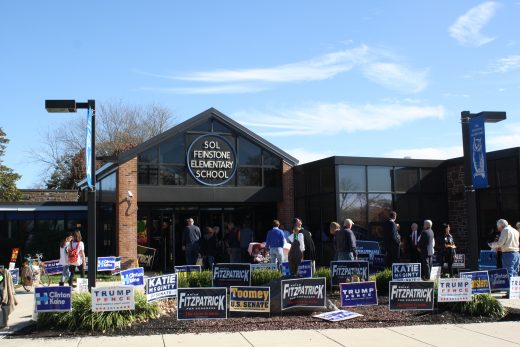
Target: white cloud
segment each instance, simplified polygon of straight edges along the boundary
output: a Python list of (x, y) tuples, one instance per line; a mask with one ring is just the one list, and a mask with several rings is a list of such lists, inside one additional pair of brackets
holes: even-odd
[(481, 46), (494, 40), (496, 38), (485, 36), (480, 32), (482, 29), (494, 15), (499, 5), (497, 2), (488, 1), (472, 8), (460, 17), (458, 17), (454, 24), (449, 29), (450, 35), (461, 44), (471, 46)]
[(297, 159), (298, 159), (300, 164), (304, 164), (310, 162), (333, 156), (332, 152), (328, 151), (324, 152), (320, 152), (310, 151), (303, 148), (294, 148), (292, 149), (288, 149), (287, 152)]
[(427, 79), (427, 71), (413, 71), (404, 66), (392, 63), (374, 63), (372, 64), (368, 64), (363, 70), (365, 76), (372, 81), (389, 89), (404, 92), (418, 93), (426, 88), (428, 84)]
[(400, 126), (413, 121), (430, 118), (442, 119), (446, 113), (443, 106), (424, 106), (394, 103), (390, 104), (377, 104), (351, 105), (340, 101), (340, 103), (316, 104), (305, 107), (288, 109), (278, 109), (270, 112), (248, 111), (236, 112), (233, 117), (246, 126), (256, 128), (259, 133), (264, 136), (318, 135), (345, 132), (350, 133), (358, 131), (383, 130)]
[(413, 159), (439, 159), (441, 160), (459, 157), (461, 157), (463, 153), (463, 150), (461, 146), (453, 146), (449, 147), (432, 147), (418, 148), (398, 149), (388, 152), (384, 155), (385, 157), (398, 158), (402, 158), (409, 157)]
[(508, 72), (512, 70), (515, 70), (520, 68), (520, 55), (511, 55), (506, 57), (498, 59), (493, 65), (492, 63), (491, 69), (487, 72), (492, 73), (492, 72), (499, 73), (504, 73)]
[(449, 93), (443, 93), (442, 96), (447, 97), (454, 97), (459, 98), (457, 97), (465, 98), (469, 98), (470, 95), (468, 94)]
[[(425, 89), (428, 85), (427, 76), (427, 70), (414, 70), (400, 63), (398, 58), (389, 52), (384, 50), (371, 48), (366, 45), (361, 45), (353, 48), (336, 51), (307, 60), (270, 67), (258, 67), (239, 69), (221, 69), (202, 71), (176, 75), (169, 75), (153, 74), (136, 70), (134, 72), (147, 76), (172, 80), (205, 84), (201, 87), (147, 88), (149, 90), (183, 94), (198, 94), (221, 93), (243, 92), (256, 92), (273, 88), (275, 84), (315, 81), (330, 79), (340, 74), (348, 72), (357, 67), (362, 69), (366, 78), (389, 89), (409, 93), (416, 93)], [(243, 84), (247, 84), (248, 88), (243, 88)], [(214, 84), (219, 84), (215, 88)]]

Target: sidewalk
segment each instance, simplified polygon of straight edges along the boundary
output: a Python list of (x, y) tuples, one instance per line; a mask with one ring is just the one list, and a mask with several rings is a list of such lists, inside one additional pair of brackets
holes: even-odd
[(397, 346), (401, 347), (416, 346), (455, 346), (459, 347), (520, 346), (520, 322), (503, 322), (461, 325), (442, 325), (363, 329), (296, 330), (286, 331), (264, 331), (232, 333), (194, 334), (139, 336), (117, 337), (88, 337), (68, 339), (1, 339), (1, 347), (34, 347), (46, 344), (55, 347), (63, 346), (96, 347), (102, 346), (113, 347), (124, 345), (126, 347), (140, 346), (155, 347), (177, 346), (190, 347), (208, 346), (217, 347), (287, 347), (291, 346), (304, 347), (348, 347)]

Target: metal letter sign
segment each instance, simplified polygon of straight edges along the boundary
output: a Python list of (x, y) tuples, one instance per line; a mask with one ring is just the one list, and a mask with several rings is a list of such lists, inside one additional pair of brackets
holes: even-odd
[(474, 189), (487, 188), (488, 184), (487, 167), (485, 137), (484, 118), (480, 115), (479, 117), (470, 118), (469, 125), (469, 141), (471, 164), (472, 182)]
[(91, 188), (93, 186), (91, 173), (92, 161), (91, 157), (92, 155), (92, 144), (91, 140), (92, 128), (92, 121), (91, 110), (89, 106), (87, 113), (86, 133), (85, 152), (85, 167), (88, 187)]

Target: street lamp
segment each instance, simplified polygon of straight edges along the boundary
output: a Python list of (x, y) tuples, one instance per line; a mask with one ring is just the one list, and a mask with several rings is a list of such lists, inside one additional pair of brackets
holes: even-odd
[[(45, 107), (48, 113), (68, 113), (77, 112), (77, 109), (88, 109), (91, 118), (87, 120), (87, 129), (85, 154), (86, 162), (85, 161), (88, 189), (88, 250), (87, 254), (91, 264), (88, 273), (88, 285), (89, 289), (96, 286), (97, 257), (96, 252), (96, 192), (95, 188), (96, 184), (95, 145), (95, 100), (89, 100), (86, 102), (77, 102), (74, 100), (45, 100)], [(88, 147), (90, 143), (90, 152)]]
[[(461, 111), (461, 119), (463, 143), (464, 167), (464, 187), (467, 204), (467, 219), (468, 241), (468, 249), (467, 266), (471, 269), (477, 269), (478, 265), (479, 251), (477, 216), (476, 191), (473, 183), (472, 164), (470, 136), (470, 124), (471, 120), (481, 117), (484, 123), (496, 123), (506, 119), (506, 112), (494, 111), (484, 111), (479, 113), (473, 114), (468, 111)], [(485, 143), (482, 143), (483, 148), (485, 149)], [(485, 161), (486, 153), (483, 153)], [(482, 138), (484, 135), (482, 128)]]

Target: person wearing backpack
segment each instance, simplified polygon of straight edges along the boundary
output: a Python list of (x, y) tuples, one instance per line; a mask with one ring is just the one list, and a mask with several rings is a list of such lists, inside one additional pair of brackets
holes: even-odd
[(73, 283), (75, 274), (76, 267), (80, 269), (81, 278), (84, 278), (85, 262), (84, 244), (81, 240), (81, 232), (77, 229), (73, 234), (73, 239), (69, 243), (67, 250), (67, 259), (70, 265), (69, 270), (70, 269), (69, 286), (74, 287)]

